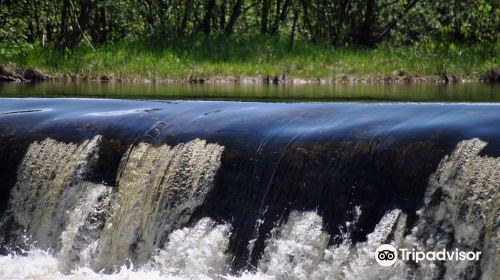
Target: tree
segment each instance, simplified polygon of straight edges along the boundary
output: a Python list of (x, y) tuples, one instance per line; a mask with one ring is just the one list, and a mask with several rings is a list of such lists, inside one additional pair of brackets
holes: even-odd
[(233, 7), (231, 15), (227, 24), (225, 28), (224, 34), (227, 36), (230, 36), (234, 29), (234, 27), (240, 15), (241, 15), (243, 3), (244, 3), (244, 0), (236, 0), (236, 1)]
[(202, 27), (203, 32), (205, 35), (209, 35), (211, 30), (211, 24), (212, 16), (215, 5), (216, 0), (207, 0), (206, 3), (204, 19), (203, 18)]
[(288, 36), (289, 46), (293, 46), (293, 42), (299, 40), (328, 44), (335, 46), (357, 44), (373, 47), (382, 42), (397, 44), (412, 44), (421, 40), (458, 43), (499, 42), (500, 2), (496, 0), (459, 0), (437, 1), (401, 0), (240, 0), (77, 0), (0, 0), (0, 43), (17, 45), (46, 43), (60, 50), (70, 49), (81, 43), (91, 46), (124, 40), (137, 40), (149, 38), (166, 39), (175, 34), (180, 38), (200, 32), (207, 36), (230, 37), (238, 30), (238, 36), (257, 34), (268, 34), (274, 36)]

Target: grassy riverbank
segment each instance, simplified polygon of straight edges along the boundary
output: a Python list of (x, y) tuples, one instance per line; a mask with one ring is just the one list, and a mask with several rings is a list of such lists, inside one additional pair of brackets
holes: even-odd
[(374, 49), (350, 47), (332, 48), (318, 44), (296, 42), (290, 51), (288, 40), (261, 36), (235, 39), (208, 39), (201, 36), (184, 40), (123, 42), (96, 47), (94, 51), (90, 46), (83, 44), (71, 50), (60, 52), (49, 47), (25, 46), (21, 49), (10, 49), (5, 45), (0, 47), (0, 64), (19, 72), (28, 69), (37, 69), (53, 77), (80, 79), (99, 79), (103, 76), (113, 79), (132, 80), (211, 80), (216, 79), (237, 81), (244, 77), (263, 79), (267, 77), (285, 77), (290, 80), (294, 78), (308, 80), (314, 80), (320, 78), (350, 81), (360, 79), (375, 82), (389, 78), (403, 80), (434, 81), (436, 77), (446, 79), (450, 77), (457, 80), (466, 79), (478, 80), (489, 71), (500, 66), (500, 44), (475, 46), (443, 46), (432, 44), (409, 47), (392, 47), (380, 46)]

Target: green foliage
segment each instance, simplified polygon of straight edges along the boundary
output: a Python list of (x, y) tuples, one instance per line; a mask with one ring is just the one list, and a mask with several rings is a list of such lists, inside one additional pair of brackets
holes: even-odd
[(72, 47), (83, 41), (94, 46), (109, 43), (152, 39), (164, 41), (175, 37), (186, 38), (200, 34), (216, 39), (222, 37), (246, 37), (260, 34), (287, 37), (282, 43), (289, 47), (293, 45), (290, 40), (306, 41), (334, 46), (343, 46), (359, 44), (373, 47), (380, 43), (399, 45), (430, 44), (429, 42), (464, 44), (493, 43), (499, 41), (500, 27), (500, 0), (453, 0), (445, 1), (423, 0), (346, 0), (324, 1), (290, 0), (146, 0), (142, 1), (124, 0), (1, 0), (0, 5), (0, 41), (5, 46), (23, 47), (25, 43), (54, 45), (61, 50)]
[(324, 1), (289, 0), (65, 0), (0, 0), (0, 64), (11, 64), (17, 67), (36, 67), (54, 73), (75, 73), (92, 76), (107, 74), (126, 77), (170, 78), (203, 77), (221, 75), (287, 75), (299, 77), (333, 77), (337, 75), (388, 75), (400, 71), (410, 74), (439, 75), (449, 72), (470, 76), (479, 75), (499, 64), (500, 4), (499, 0), (455, 0), (445, 1), (423, 0), (346, 0)]
[(408, 14), (408, 16), (402, 18), (397, 27), (392, 32), (392, 41), (395, 42), (411, 44), (421, 42), (436, 41), (440, 43), (479, 43), (496, 42), (499, 40), (500, 28), (500, 2), (496, 0), (450, 0), (448, 1), (420, 1)]
[(33, 67), (52, 74), (77, 74), (85, 76), (96, 77), (104, 74), (118, 78), (143, 78), (154, 79), (177, 78), (210, 78), (218, 76), (267, 76), (284, 75), (301, 78), (338, 78), (345, 75), (364, 77), (385, 75), (390, 76), (401, 72), (407, 75), (419, 75), (428, 76), (452, 73), (466, 77), (478, 77), (490, 69), (500, 64), (499, 44), (487, 44), (468, 46), (455, 44), (445, 47), (441, 44), (426, 44), (405, 48), (396, 48), (386, 44), (380, 45), (376, 48), (338, 47), (299, 41), (293, 49), (289, 50), (286, 43), (288, 38), (263, 35), (233, 37), (227, 38), (222, 36), (212, 38), (199, 35), (189, 37), (160, 40), (155, 39), (105, 44), (96, 48), (95, 53), (88, 45), (81, 43), (73, 49), (61, 52), (54, 49), (37, 46), (26, 48), (21, 52), (8, 56), (0, 55), (0, 61), (7, 61), (14, 67)]

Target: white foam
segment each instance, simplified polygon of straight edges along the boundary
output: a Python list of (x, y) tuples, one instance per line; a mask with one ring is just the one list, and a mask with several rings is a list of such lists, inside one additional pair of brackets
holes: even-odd
[[(60, 208), (67, 212), (52, 211), (69, 220), (59, 238), (62, 244), (55, 253), (35, 247), (35, 242), (27, 242), (29, 249), (20, 255), (0, 256), (0, 279), (12, 280), (37, 279), (65, 279), (113, 280), (130, 279), (312, 279), (435, 279), (443, 277), (447, 279), (472, 278), (480, 268), (483, 279), (495, 278), (495, 258), (498, 254), (498, 190), (500, 179), (500, 159), (479, 156), (479, 152), (487, 144), (477, 139), (461, 142), (453, 154), (444, 158), (430, 179), (423, 208), (418, 211), (419, 218), (411, 234), (405, 236), (406, 216), (399, 208), (387, 211), (364, 242), (352, 243), (349, 231), (355, 227), (362, 210), (359, 206), (353, 209), (355, 217), (341, 228), (341, 244), (327, 245), (331, 237), (323, 228), (322, 216), (313, 211), (292, 211), (285, 223), (276, 225), (267, 241), (262, 257), (254, 271), (248, 271), (231, 276), (228, 250), (232, 226), (228, 224), (219, 224), (209, 218), (203, 218), (191, 226), (172, 231), (161, 223), (164, 217), (170, 217), (170, 223), (181, 218), (188, 222), (192, 211), (202, 203), (213, 182), (213, 177), (220, 163), (221, 147), (198, 140), (174, 147), (141, 145), (132, 150), (126, 164), (121, 167), (122, 192), (132, 190), (136, 193), (117, 193), (130, 200), (133, 205), (126, 211), (123, 219), (108, 220), (109, 236), (137, 233), (140, 228), (143, 240), (155, 240), (151, 258), (147, 257), (142, 265), (136, 267), (129, 261), (107, 274), (85, 261), (73, 262), (76, 266), (66, 266), (69, 252), (74, 249), (80, 259), (89, 260), (95, 257), (101, 235), (92, 236), (93, 229), (85, 224), (94, 211), (106, 211), (99, 204), (103, 195), (108, 198), (108, 187), (81, 181), (82, 175), (91, 161), (97, 145), (88, 142), (83, 145), (59, 144), (52, 140), (34, 144), (30, 149), (27, 158), (21, 167), (17, 193), (13, 205), (18, 207), (17, 217), (19, 221), (31, 220), (30, 212), (21, 207), (23, 186), (38, 186), (47, 176), (39, 173), (30, 178), (31, 171), (41, 166), (50, 171), (58, 169), (45, 163), (46, 159), (60, 159), (62, 154), (77, 150), (73, 163), (62, 178), (56, 177), (55, 186), (76, 188), (81, 195), (73, 195), (74, 206)], [(482, 245), (483, 257), (480, 266), (470, 263), (443, 263), (441, 268), (436, 262), (422, 262), (417, 266), (398, 260), (392, 267), (381, 267), (375, 262), (374, 253), (378, 245), (389, 243), (397, 248), (412, 247), (423, 250), (435, 250), (445, 246), (453, 246), (464, 249)], [(130, 222), (143, 223), (152, 216), (151, 223), (138, 225), (132, 232), (113, 232), (121, 222), (125, 230)], [(153, 197), (157, 193), (162, 194), (169, 206), (167, 215), (162, 215), (164, 210)], [(26, 233), (43, 238), (45, 233), (30, 226)], [(33, 204), (40, 205), (33, 194), (27, 193)], [(432, 198), (441, 193), (438, 203), (432, 203)], [(130, 246), (126, 235), (126, 242), (116, 244)], [(138, 163), (148, 168), (135, 168)], [(145, 199), (138, 200), (137, 192)], [(166, 241), (157, 237), (164, 234)], [(135, 182), (128, 175), (140, 180)], [(453, 229), (451, 238), (448, 229)], [(110, 256), (102, 253), (103, 259)], [(143, 214), (135, 216), (127, 214)]]
[(225, 254), (228, 248), (231, 226), (227, 224), (218, 225), (212, 220), (208, 218), (203, 218), (193, 227), (174, 231), (169, 237), (169, 241), (166, 245), (153, 260), (149, 266), (154, 269), (158, 270), (165, 275), (173, 275), (196, 279), (213, 277), (227, 273), (228, 269), (228, 256)]
[(316, 212), (301, 212), (293, 211), (290, 215), (287, 222), (280, 227), (273, 230), (271, 239), (267, 243), (263, 257), (259, 263), (259, 269), (266, 274), (276, 277), (290, 279), (304, 279), (308, 277), (323, 259), (325, 249), (329, 239), (329, 235), (322, 230), (323, 224), (322, 219)]
[(34, 247), (22, 255), (11, 254), (7, 256), (0, 256), (0, 280), (23, 280), (27, 279), (48, 280), (65, 280), (82, 279), (95, 280), (99, 279), (110, 280), (135, 279), (139, 280), (168, 279), (210, 279), (221, 278), (228, 273), (227, 251), (231, 226), (227, 224), (217, 224), (209, 218), (203, 218), (191, 228), (185, 228), (174, 231), (170, 236), (164, 250), (159, 251), (152, 261), (139, 268), (135, 268), (131, 265), (124, 265), (112, 274), (108, 274), (96, 272), (86, 265), (80, 266), (65, 274), (60, 270), (61, 259), (48, 252)]

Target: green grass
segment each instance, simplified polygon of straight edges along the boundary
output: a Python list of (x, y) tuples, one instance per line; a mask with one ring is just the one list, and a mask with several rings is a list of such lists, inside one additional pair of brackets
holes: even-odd
[(223, 39), (198, 36), (187, 39), (175, 39), (163, 41), (153, 41), (121, 42), (96, 47), (95, 53), (89, 46), (82, 44), (75, 49), (59, 52), (49, 47), (27, 46), (17, 49), (8, 49), (7, 44), (0, 45), (0, 63), (17, 69), (35, 68), (53, 75), (72, 74), (94, 77), (108, 75), (118, 78), (141, 78), (156, 79), (193, 77), (197, 78), (254, 76), (283, 75), (299, 78), (333, 78), (345, 75), (358, 77), (389, 76), (400, 70), (409, 75), (432, 76), (451, 73), (465, 77), (479, 77), (491, 69), (500, 65), (500, 44), (485, 46), (438, 46), (431, 44), (409, 47), (398, 47), (380, 46), (375, 49), (352, 47), (333, 48), (319, 44), (303, 42), (295, 42), (293, 49), (289, 51), (287, 39), (260, 36), (254, 37)]

